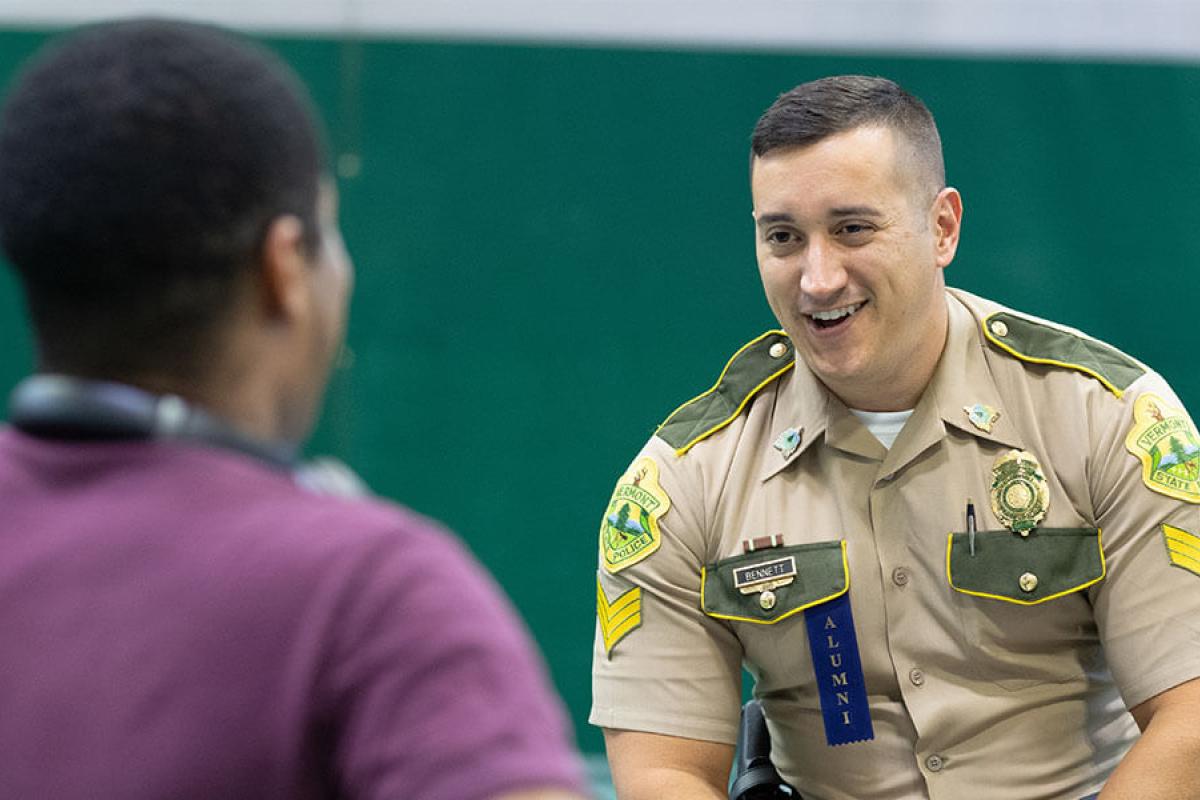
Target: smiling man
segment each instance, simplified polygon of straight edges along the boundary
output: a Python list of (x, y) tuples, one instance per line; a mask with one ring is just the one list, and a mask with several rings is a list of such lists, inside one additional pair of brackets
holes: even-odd
[(886, 79), (845, 76), (809, 82), (779, 97), (753, 131), (751, 181), (757, 257), (766, 296), (784, 330), (765, 333), (736, 352), (714, 387), (672, 413), (621, 477), (601, 524), (592, 722), (604, 728), (618, 794), (623, 800), (725, 797), (737, 726), (742, 665), (751, 673), (771, 731), (775, 766), (809, 800), (987, 797), (991, 800), (1200, 797), (1200, 633), (1200, 435), (1170, 386), (1144, 364), (1088, 336), (945, 286), (944, 273), (956, 254), (962, 216), (961, 194), (946, 184), (934, 118), (920, 101)]

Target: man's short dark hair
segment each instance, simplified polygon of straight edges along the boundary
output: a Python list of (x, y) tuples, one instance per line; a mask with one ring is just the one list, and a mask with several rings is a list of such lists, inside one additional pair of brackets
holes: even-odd
[(211, 27), (165, 20), (137, 20), (90, 27), (49, 45), (34, 58), (13, 85), (0, 118), (0, 243), (23, 285), (37, 336), (41, 368), (116, 379), (165, 367), (180, 375), (199, 368), (242, 279), (257, 261), (270, 221), (288, 213), (301, 218), (309, 251), (319, 246), (317, 197), (323, 167), (321, 142), (306, 94), (287, 66), (263, 49)]
[(861, 127), (877, 126), (889, 128), (902, 134), (912, 147), (935, 193), (945, 186), (945, 173), (940, 138), (932, 115), (922, 101), (892, 81), (877, 77), (846, 75), (823, 78), (802, 84), (781, 95), (759, 119), (752, 134), (752, 157), (760, 157), (773, 150), (810, 145), (830, 136)]

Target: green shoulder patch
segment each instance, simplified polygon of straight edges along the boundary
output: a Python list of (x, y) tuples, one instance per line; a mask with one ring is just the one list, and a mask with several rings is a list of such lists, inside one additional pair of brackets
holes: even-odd
[(676, 450), (677, 455), (683, 455), (695, 444), (726, 426), (735, 419), (758, 392), (794, 366), (794, 348), (786, 334), (778, 329), (763, 334), (740, 348), (728, 362), (713, 387), (676, 409), (657, 429), (656, 435)]
[(1135, 360), (1105, 343), (1032, 319), (1008, 312), (999, 312), (987, 316), (982, 325), (984, 336), (992, 345), (1025, 362), (1063, 367), (1081, 372), (1096, 379), (1119, 398), (1131, 384), (1145, 373), (1145, 369)]
[(1143, 463), (1143, 483), (1150, 489), (1170, 497), (1200, 505), (1200, 433), (1184, 409), (1172, 407), (1157, 395), (1147, 393), (1138, 397), (1134, 405), (1134, 424), (1126, 438), (1126, 448)]
[(661, 533), (657, 521), (670, 509), (671, 501), (659, 482), (659, 471), (656, 462), (651, 457), (642, 457), (637, 460), (619, 480), (601, 523), (600, 534), (601, 562), (610, 573), (615, 573), (652, 555), (661, 546)]

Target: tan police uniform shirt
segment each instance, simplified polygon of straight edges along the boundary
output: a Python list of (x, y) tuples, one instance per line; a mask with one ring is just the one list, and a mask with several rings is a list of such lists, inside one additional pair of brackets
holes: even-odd
[[(1038, 320), (1029, 328), (1072, 357), (1046, 360), (1091, 364), (1095, 375), (1135, 367), (1123, 390), (1077, 368), (1034, 363), (1008, 352), (1003, 321), (1033, 320), (963, 292), (947, 290), (950, 321), (947, 346), (930, 385), (889, 452), (802, 364), (788, 370), (793, 348), (780, 332), (771, 351), (783, 370), (737, 410), (738, 395), (716, 400), (733, 418), (680, 454), (659, 435), (651, 439), (621, 482), (653, 509), (632, 529), (649, 545), (608, 565), (602, 535), (591, 722), (599, 726), (734, 743), (744, 661), (769, 719), (775, 765), (808, 800), (1078, 798), (1098, 790), (1138, 735), (1127, 709), (1200, 674), (1200, 494), (1193, 476), (1200, 444), (1181, 404), (1160, 376), (1096, 341)], [(783, 547), (757, 551), (749, 560), (844, 549), (846, 575), (874, 733), (872, 741), (828, 746), (802, 606), (843, 581), (841, 558), (822, 560), (804, 580), (775, 589), (775, 608), (765, 613), (760, 593), (731, 591), (702, 597), (702, 577), (725, 576), (747, 539), (782, 533)], [(998, 518), (991, 505), (997, 460), (1014, 449), (1036, 458), (1048, 502), (1044, 519), (1024, 538)], [(974, 556), (965, 537), (967, 499), (973, 500), (979, 529)], [(966, 410), (978, 405), (1000, 413), (988, 430), (971, 422)]]

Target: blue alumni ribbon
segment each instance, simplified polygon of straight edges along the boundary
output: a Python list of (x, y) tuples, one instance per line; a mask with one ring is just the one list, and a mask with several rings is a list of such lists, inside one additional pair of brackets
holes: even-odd
[(872, 740), (874, 735), (849, 595), (847, 590), (842, 595), (805, 611), (810, 648), (816, 676), (827, 742), (832, 746)]

